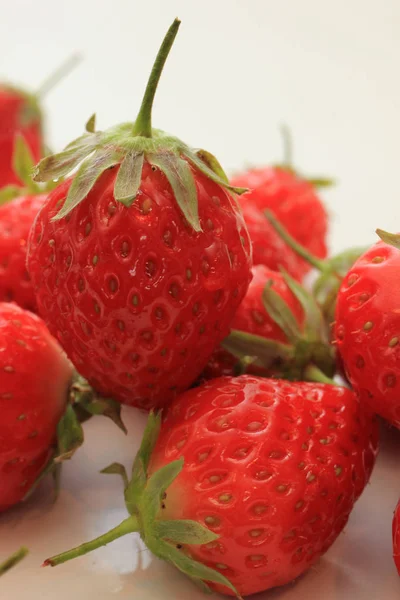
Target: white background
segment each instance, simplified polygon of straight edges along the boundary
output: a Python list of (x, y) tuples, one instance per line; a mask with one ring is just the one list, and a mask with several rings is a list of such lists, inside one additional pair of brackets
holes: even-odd
[[(100, 128), (135, 118), (150, 68), (162, 37), (175, 16), (182, 18), (182, 25), (161, 82), (154, 112), (154, 125), (182, 137), (187, 142), (214, 152), (229, 172), (249, 164), (279, 160), (281, 149), (278, 126), (283, 120), (291, 126), (295, 137), (295, 156), (299, 168), (310, 174), (329, 174), (339, 179), (337, 187), (325, 195), (332, 217), (331, 245), (335, 250), (373, 240), (376, 226), (400, 231), (400, 68), (400, 0), (95, 0), (0, 0), (0, 77), (37, 89), (45, 76), (78, 49), (86, 61), (46, 99), (50, 143), (56, 150), (81, 133), (85, 121), (96, 110)], [(124, 411), (130, 434), (126, 439), (110, 424), (99, 418), (86, 424), (86, 445), (65, 468), (62, 491), (56, 506), (45, 500), (46, 488), (26, 505), (0, 516), (0, 558), (24, 543), (30, 547), (30, 557), (1, 580), (0, 599), (69, 600), (166, 600), (200, 599), (204, 598), (172, 568), (153, 560), (132, 535), (82, 559), (53, 570), (38, 569), (43, 558), (108, 530), (126, 516), (119, 482), (98, 472), (115, 459), (131, 464), (145, 419), (132, 411)], [(400, 490), (399, 477), (400, 435), (385, 432), (384, 450), (373, 480), (353, 514), (349, 527), (319, 564), (295, 585), (266, 595), (261, 599), (300, 600), (321, 596), (326, 600), (398, 600), (400, 585), (391, 556), (391, 518)]]
[(85, 120), (96, 110), (100, 129), (135, 117), (151, 65), (164, 33), (175, 16), (181, 17), (182, 26), (166, 67), (158, 93), (154, 113), (154, 125), (177, 135), (197, 147), (204, 147), (216, 154), (227, 170), (238, 169), (246, 163), (262, 163), (280, 158), (281, 146), (277, 125), (283, 121), (291, 125), (295, 138), (295, 156), (298, 167), (310, 174), (323, 173), (337, 177), (338, 187), (325, 195), (332, 214), (332, 248), (337, 251), (345, 245), (367, 243), (373, 239), (376, 226), (400, 230), (400, 74), (400, 0), (147, 0), (0, 0), (0, 76), (34, 88), (70, 54), (79, 50), (86, 60), (73, 74), (46, 98), (51, 145), (57, 149), (81, 133)]

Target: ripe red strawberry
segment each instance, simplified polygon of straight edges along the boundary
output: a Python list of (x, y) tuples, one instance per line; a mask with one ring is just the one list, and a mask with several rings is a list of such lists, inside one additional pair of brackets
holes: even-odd
[(39, 214), (31, 233), (28, 255), (28, 269), (33, 280), (40, 312), (76, 367), (96, 389), (125, 403), (146, 408), (165, 405), (178, 392), (188, 387), (201, 372), (214, 349), (228, 333), (231, 320), (247, 289), (250, 280), (251, 252), (247, 231), (231, 188), (215, 158), (205, 151), (196, 153), (182, 142), (151, 127), (151, 107), (158, 79), (179, 25), (176, 20), (168, 33), (157, 57), (140, 112), (135, 124), (126, 123), (105, 132), (94, 132), (93, 120), (88, 125), (89, 131), (60, 154), (43, 160), (38, 171), (40, 179), (51, 179), (67, 173), (87, 155), (94, 154), (83, 163), (75, 177), (56, 188)]
[(50, 335), (44, 323), (36, 316), (12, 304), (2, 303), (0, 307), (0, 415), (0, 512), (22, 500), (51, 458), (57, 438), (57, 426), (66, 408), (68, 391), (72, 376), (72, 367), (54, 339)]
[(399, 574), (400, 576), (400, 500), (399, 502), (394, 515), (393, 522), (393, 552), (394, 560)]
[(70, 59), (44, 82), (37, 93), (30, 93), (12, 86), (0, 83), (0, 189), (7, 185), (18, 185), (23, 184), (13, 166), (13, 157), (15, 140), (17, 136), (22, 136), (30, 150), (36, 164), (43, 155), (43, 116), (40, 104), (44, 95), (58, 83), (76, 64), (79, 59), (75, 56)]
[(326, 210), (312, 183), (299, 175), (289, 166), (253, 168), (235, 176), (231, 180), (232, 185), (249, 188), (248, 192), (241, 197), (240, 201), (253, 245), (253, 256), (254, 264), (263, 264), (275, 271), (281, 264), (296, 279), (301, 280), (310, 269), (309, 265), (299, 257), (281, 240), (271, 231), (271, 227), (263, 219), (264, 210), (270, 210), (296, 240), (317, 257), (323, 258), (327, 255), (326, 240), (328, 221)]
[(142, 447), (135, 461), (132, 480), (128, 482), (122, 465), (113, 464), (105, 472), (123, 474), (126, 503), (131, 516), (111, 532), (86, 545), (49, 559), (45, 564), (54, 566), (94, 549), (132, 531), (139, 531), (151, 551), (161, 558), (168, 560), (185, 573), (221, 592), (245, 596), (288, 583), (310, 568), (331, 545), (345, 526), (353, 506), (369, 480), (377, 451), (377, 424), (371, 414), (364, 410), (352, 390), (326, 384), (294, 383), (245, 375), (237, 378), (220, 378), (183, 394), (171, 404), (157, 441), (157, 422), (150, 418)]
[(267, 268), (263, 265), (258, 265), (253, 268), (253, 277), (246, 295), (238, 309), (231, 324), (232, 332), (222, 343), (225, 353), (219, 349), (215, 352), (202, 375), (205, 380), (220, 375), (231, 375), (245, 372), (262, 375), (281, 376), (292, 379), (303, 379), (309, 365), (316, 365), (328, 376), (333, 375), (334, 369), (333, 351), (328, 344), (328, 332), (321, 312), (307, 291), (285, 273), (278, 273)]
[(28, 548), (22, 547), (18, 550), (7, 559), (0, 564), (0, 576), (2, 575), (21, 561), (28, 553)]
[(397, 274), (400, 268), (400, 250), (391, 245), (391, 236), (380, 232), (387, 242), (381, 241), (374, 245), (359, 258), (344, 279), (337, 298), (335, 331), (336, 344), (342, 359), (347, 376), (354, 389), (360, 396), (374, 411), (394, 425), (400, 428), (400, 366), (400, 311), (400, 295)]

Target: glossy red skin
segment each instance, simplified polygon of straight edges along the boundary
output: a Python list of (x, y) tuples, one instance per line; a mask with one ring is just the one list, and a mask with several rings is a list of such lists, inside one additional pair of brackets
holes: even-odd
[(277, 235), (269, 223), (264, 223), (265, 217), (263, 213), (267, 209), (271, 210), (292, 236), (315, 256), (323, 259), (327, 254), (326, 240), (328, 221), (327, 213), (322, 202), (316, 193), (314, 188), (310, 183), (293, 173), (278, 167), (268, 167), (264, 168), (253, 168), (232, 178), (232, 185), (246, 187), (251, 190), (239, 198), (244, 212), (245, 218), (253, 245), (253, 258), (254, 264), (264, 264), (268, 267), (277, 270), (281, 264), (289, 273), (298, 280), (302, 280), (311, 267), (304, 260), (299, 258)]
[(11, 303), (0, 303), (0, 499), (0, 512), (21, 501), (49, 460), (56, 438), (57, 425), (65, 409), (68, 388), (72, 375), (72, 367), (56, 342), (51, 336), (43, 321), (33, 314)]
[(23, 308), (36, 312), (36, 300), (30, 278), (26, 268), (27, 242), (30, 230), (34, 220), (39, 210), (43, 205), (47, 197), (45, 194), (31, 196), (21, 196), (7, 203), (0, 207), (0, 302), (14, 301)]
[[(344, 279), (338, 294), (335, 317), (335, 340), (342, 359), (347, 376), (353, 388), (373, 410), (392, 424), (400, 429), (400, 289), (398, 283), (400, 268), (400, 251), (382, 242), (378, 242), (357, 260)], [(399, 343), (393, 346), (391, 341), (399, 336)], [(383, 262), (374, 262), (382, 257)]]
[[(245, 294), (251, 277), (251, 250), (249, 237), (239, 210), (229, 192), (194, 170), (199, 200), (199, 211), (203, 232), (195, 233), (186, 223), (163, 173), (145, 163), (139, 195), (130, 209), (114, 201), (113, 190), (118, 168), (110, 169), (103, 174), (87, 198), (64, 219), (58, 222), (50, 222), (65, 197), (71, 182), (66, 182), (50, 194), (48, 202), (40, 212), (31, 233), (27, 264), (35, 287), (40, 312), (78, 370), (99, 391), (124, 403), (147, 409), (164, 406), (178, 393), (191, 385), (201, 372), (214, 349), (227, 334), (233, 316)], [(93, 266), (93, 256), (100, 258)]]
[[(284, 300), (292, 312), (301, 329), (304, 319), (304, 313), (300, 303), (287, 285), (282, 275), (262, 265), (255, 265), (252, 270), (253, 277), (246, 294), (232, 321), (231, 328), (284, 343), (288, 343), (287, 337), (282, 330), (273, 320), (265, 309), (262, 299), (263, 291), (268, 282), (272, 281), (272, 287)], [(234, 374), (237, 361), (231, 354), (219, 347), (213, 354), (203, 374), (205, 379)]]
[[(226, 575), (243, 596), (249, 595), (291, 582), (314, 564), (335, 540), (345, 525), (355, 502), (368, 482), (375, 460), (378, 442), (378, 428), (376, 420), (362, 406), (354, 393), (349, 389), (324, 384), (294, 383), (245, 375), (240, 377), (216, 379), (183, 394), (172, 403), (161, 428), (161, 433), (151, 459), (150, 473), (174, 460), (184, 457), (184, 469), (169, 488), (160, 517), (164, 519), (194, 519), (221, 535), (215, 543), (187, 548), (193, 557)], [(218, 591), (230, 594), (224, 587), (213, 586)]]
[(394, 560), (400, 577), (400, 500), (395, 511), (393, 521), (393, 552)]
[(9, 88), (0, 86), (0, 189), (6, 185), (12, 184), (17, 185), (22, 184), (16, 175), (12, 166), (15, 140), (16, 134), (20, 133), (25, 139), (32, 153), (35, 162), (40, 160), (43, 141), (41, 127), (41, 123), (39, 119), (32, 120), (28, 123), (24, 123), (21, 116), (25, 103), (24, 96)]

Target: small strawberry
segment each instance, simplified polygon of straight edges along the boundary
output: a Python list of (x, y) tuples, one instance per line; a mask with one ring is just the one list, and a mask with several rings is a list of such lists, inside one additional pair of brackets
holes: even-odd
[(400, 500), (399, 502), (394, 515), (393, 522), (393, 552), (394, 560), (399, 574), (400, 576)]
[(19, 181), (25, 184), (24, 188), (17, 186), (7, 186), (0, 191), (0, 302), (14, 301), (22, 307), (32, 311), (36, 311), (36, 299), (26, 266), (27, 242), (31, 227), (37, 214), (47, 199), (47, 193), (51, 187), (41, 187), (31, 180), (31, 173), (34, 167), (33, 158), (23, 137), (19, 134), (15, 138), (15, 146), (13, 164)]
[(22, 547), (18, 550), (7, 559), (0, 564), (0, 576), (9, 570), (21, 561), (28, 553), (28, 548)]
[[(246, 295), (235, 315), (231, 324), (232, 332), (224, 341), (225, 357), (218, 348), (202, 376), (206, 379), (220, 375), (235, 374), (238, 368), (254, 374), (274, 375), (283, 374), (292, 378), (302, 378), (306, 369), (311, 363), (315, 363), (328, 375), (332, 375), (334, 368), (333, 354), (328, 345), (328, 338), (322, 315), (310, 296), (302, 287), (285, 273), (278, 273), (267, 268), (263, 265), (258, 265), (253, 268), (253, 277)], [(233, 356), (248, 363), (248, 367), (234, 362)], [(218, 366), (222, 367), (218, 374)]]
[[(250, 189), (240, 199), (246, 222), (253, 245), (253, 256), (254, 264), (263, 264), (275, 271), (281, 264), (296, 279), (301, 280), (310, 268), (306, 262), (294, 254), (281, 240), (280, 244), (271, 232), (271, 228), (262, 217), (264, 210), (270, 210), (294, 238), (314, 255), (323, 259), (327, 254), (326, 242), (328, 219), (325, 207), (315, 191), (315, 186), (331, 184), (328, 180), (308, 180), (298, 174), (291, 165), (290, 144), (286, 138), (286, 157), (283, 165), (277, 166), (253, 168), (235, 176), (231, 180), (232, 185)], [(284, 252), (279, 252), (279, 247), (283, 244)]]
[(57, 155), (45, 159), (39, 164), (37, 178), (48, 180), (67, 174), (87, 156), (76, 175), (56, 189), (40, 212), (31, 233), (28, 252), (28, 269), (34, 285), (40, 312), (76, 367), (99, 392), (131, 405), (147, 408), (164, 405), (180, 391), (189, 387), (202, 371), (214, 349), (228, 333), (231, 320), (247, 289), (250, 280), (251, 248), (246, 228), (234, 195), (235, 189), (230, 186), (216, 159), (206, 151), (196, 152), (179, 140), (151, 127), (151, 109), (158, 80), (179, 26), (176, 20), (168, 32), (156, 59), (136, 122), (119, 125), (105, 132), (95, 132), (93, 119), (88, 124), (88, 132)]
[[(50, 334), (43, 321), (33, 314), (11, 303), (0, 303), (0, 473), (0, 513), (23, 499), (44, 473), (51, 470), (57, 474), (56, 464), (70, 457), (83, 440), (83, 432), (75, 413), (74, 405), (79, 405), (79, 411), (86, 415), (102, 413), (109, 416), (105, 402), (93, 395), (82, 380), (73, 376), (73, 368), (54, 338)], [(53, 461), (57, 456), (57, 463)]]
[(77, 57), (73, 57), (59, 69), (39, 88), (38, 92), (33, 94), (6, 84), (0, 84), (0, 189), (7, 185), (20, 185), (21, 182), (13, 167), (13, 157), (15, 138), (18, 135), (23, 137), (31, 152), (35, 162), (39, 160), (43, 154), (43, 116), (40, 104), (45, 94), (57, 84), (77, 63)]
[(112, 531), (89, 543), (47, 560), (44, 564), (53, 566), (82, 555), (127, 533), (138, 531), (150, 550), (159, 557), (169, 561), (196, 581), (224, 593), (245, 596), (289, 583), (310, 568), (333, 543), (346, 524), (353, 506), (369, 480), (377, 451), (377, 422), (362, 407), (353, 391), (332, 385), (266, 379), (245, 375), (237, 378), (219, 378), (183, 394), (171, 404), (157, 439), (159, 420), (151, 415), (130, 483), (122, 466), (114, 463), (104, 472), (121, 474), (125, 482), (125, 500), (130, 516)]
[(392, 424), (400, 428), (400, 372), (399, 368), (400, 360), (400, 296), (397, 274), (400, 268), (400, 236), (396, 236), (377, 230), (383, 240), (373, 246), (360, 257), (344, 278), (337, 298), (336, 317), (334, 332), (337, 347), (342, 359), (347, 376), (354, 389), (373, 410)]

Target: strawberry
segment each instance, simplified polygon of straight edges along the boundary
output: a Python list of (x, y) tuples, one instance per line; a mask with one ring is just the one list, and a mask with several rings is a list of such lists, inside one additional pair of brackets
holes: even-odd
[(31, 173), (34, 165), (31, 153), (23, 137), (18, 134), (15, 138), (16, 143), (14, 152), (13, 165), (19, 181), (26, 187), (8, 185), (0, 191), (0, 302), (14, 301), (24, 308), (36, 312), (36, 300), (32, 285), (26, 267), (27, 240), (31, 227), (36, 216), (46, 199), (49, 186), (41, 187), (31, 180)]
[(31, 231), (28, 253), (28, 269), (34, 285), (40, 312), (76, 367), (98, 391), (125, 403), (147, 409), (164, 405), (193, 382), (203, 369), (214, 349), (228, 333), (231, 320), (247, 289), (251, 276), (251, 249), (247, 231), (233, 194), (243, 191), (231, 187), (216, 159), (206, 151), (196, 152), (177, 139), (151, 127), (151, 106), (161, 71), (179, 27), (176, 20), (168, 32), (157, 57), (136, 123), (124, 123), (105, 132), (95, 132), (93, 118), (88, 124), (88, 132), (57, 155), (44, 159), (39, 165), (36, 178), (50, 180), (69, 173), (86, 155), (90, 155), (75, 175), (50, 194)]
[(37, 93), (33, 94), (6, 84), (0, 84), (0, 189), (6, 185), (20, 185), (21, 182), (13, 167), (13, 156), (15, 139), (17, 135), (22, 136), (29, 148), (35, 162), (41, 158), (43, 151), (43, 116), (40, 104), (45, 94), (57, 84), (77, 63), (77, 56), (70, 59), (44, 82)]
[(196, 580), (220, 592), (245, 596), (288, 583), (310, 568), (333, 543), (346, 524), (353, 506), (370, 478), (377, 450), (377, 423), (370, 413), (364, 411), (352, 390), (331, 385), (266, 379), (245, 375), (237, 378), (226, 377), (214, 380), (183, 394), (171, 404), (157, 440), (158, 419), (151, 415), (130, 483), (122, 466), (114, 463), (104, 472), (121, 474), (125, 482), (125, 499), (130, 516), (112, 531), (89, 543), (47, 560), (44, 564), (54, 566), (88, 552), (132, 531), (139, 531), (150, 550)]
[[(272, 375), (284, 374), (293, 378), (302, 378), (305, 370), (310, 363), (316, 363), (328, 376), (333, 374), (333, 354), (327, 343), (328, 337), (321, 313), (308, 293), (297, 283), (285, 273), (278, 273), (267, 268), (263, 265), (253, 267), (253, 277), (246, 295), (237, 311), (231, 324), (232, 332), (224, 341), (225, 355), (219, 348), (213, 355), (203, 374), (204, 379), (208, 379), (219, 375), (236, 374), (239, 369), (255, 374)], [(233, 356), (242, 360), (242, 364), (235, 363)]]
[(2, 575), (21, 561), (28, 553), (27, 548), (22, 547), (18, 550), (7, 559), (0, 564), (0, 576)]
[[(91, 414), (104, 414), (111, 417), (121, 426), (118, 414), (111, 414), (114, 404), (96, 397), (81, 378), (73, 375), (73, 368), (54, 338), (50, 334), (43, 321), (33, 314), (11, 303), (0, 303), (0, 463), (0, 513), (20, 501), (35, 487), (40, 476), (50, 471), (57, 475), (57, 464), (62, 460), (68, 459), (83, 441), (83, 432), (76, 415), (78, 410), (83, 421)], [(58, 457), (56, 463), (51, 459)]]
[(393, 552), (394, 560), (399, 574), (400, 576), (400, 500), (399, 502), (394, 515), (393, 522)]
[(378, 230), (383, 240), (375, 244), (360, 257), (344, 278), (337, 298), (336, 317), (334, 332), (337, 347), (342, 359), (347, 376), (354, 389), (373, 410), (392, 424), (400, 428), (400, 397), (399, 393), (400, 377), (399, 365), (400, 357), (400, 339), (398, 334), (400, 329), (400, 315), (399, 311), (400, 295), (397, 280), (397, 273), (400, 268), (400, 236), (394, 236)]
[(309, 265), (295, 254), (271, 232), (271, 228), (263, 219), (263, 212), (268, 209), (275, 215), (297, 242), (301, 244), (317, 257), (323, 258), (327, 255), (326, 240), (328, 221), (326, 210), (315, 190), (316, 187), (330, 185), (331, 181), (323, 179), (308, 180), (297, 173), (291, 165), (291, 144), (287, 130), (283, 130), (285, 146), (285, 159), (282, 165), (250, 169), (231, 178), (232, 185), (250, 189), (241, 197), (240, 201), (253, 245), (254, 264), (263, 264), (275, 271), (281, 264), (296, 279), (301, 280), (309, 270)]

